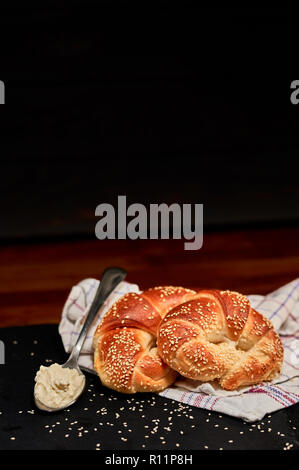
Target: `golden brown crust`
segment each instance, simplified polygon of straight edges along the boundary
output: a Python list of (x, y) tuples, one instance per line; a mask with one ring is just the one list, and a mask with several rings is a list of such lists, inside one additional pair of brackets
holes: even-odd
[(111, 309), (107, 313), (98, 329), (102, 334), (106, 331), (112, 330), (118, 327), (131, 327), (143, 329), (153, 334), (156, 334), (158, 326), (161, 320), (159, 313), (153, 308), (143, 295), (134, 293), (130, 293), (125, 295), (112, 305)]
[(149, 289), (141, 294), (131, 293), (124, 296), (111, 307), (96, 330), (94, 337), (94, 365), (104, 385), (124, 393), (160, 391), (174, 382), (178, 373), (189, 378), (202, 381), (218, 380), (221, 386), (227, 390), (234, 390), (241, 386), (272, 379), (280, 370), (283, 358), (283, 350), (280, 338), (274, 331), (272, 323), (251, 307), (248, 298), (236, 292), (213, 290), (202, 290), (198, 292), (180, 287), (167, 286)]
[(93, 341), (94, 351), (94, 366), (103, 384), (123, 393), (134, 393), (140, 391), (146, 392), (153, 391), (161, 391), (174, 382), (178, 374), (166, 365), (157, 353), (156, 342), (157, 331), (160, 321), (167, 312), (176, 305), (195, 295), (195, 291), (179, 287), (166, 286), (150, 289), (141, 294), (131, 293), (124, 296), (111, 307), (96, 330)]
[(208, 381), (217, 379), (222, 387), (227, 390), (234, 390), (240, 386), (257, 383), (266, 380), (271, 380), (280, 370), (283, 358), (283, 349), (280, 337), (274, 332), (272, 323), (250, 307), (249, 299), (234, 291), (210, 291), (201, 291), (195, 295), (193, 299), (177, 306), (168, 312), (160, 324), (158, 335), (158, 352), (167, 364), (182, 375), (195, 380)]
[(131, 384), (135, 366), (139, 358), (144, 351), (144, 346), (150, 342), (151, 337), (148, 333), (131, 328), (125, 329), (117, 328), (107, 332), (102, 336), (100, 336), (95, 348), (94, 363), (95, 370), (99, 373), (101, 380), (103, 384), (121, 392), (125, 393)]
[(147, 299), (160, 315), (162, 319), (168, 311), (176, 305), (184, 302), (193, 297), (196, 293), (196, 291), (189, 289), (181, 287), (166, 286), (162, 287), (158, 287), (150, 288), (142, 294), (143, 298)]

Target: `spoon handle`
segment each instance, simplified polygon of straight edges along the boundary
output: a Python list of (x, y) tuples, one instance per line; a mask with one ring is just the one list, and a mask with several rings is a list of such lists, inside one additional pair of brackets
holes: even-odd
[(123, 281), (127, 274), (125, 270), (115, 267), (111, 267), (113, 268), (108, 268), (104, 271), (98, 288), (84, 323), (77, 340), (74, 346), (71, 354), (68, 361), (77, 361), (82, 347), (87, 333), (94, 319), (100, 308), (111, 293), (120, 282)]

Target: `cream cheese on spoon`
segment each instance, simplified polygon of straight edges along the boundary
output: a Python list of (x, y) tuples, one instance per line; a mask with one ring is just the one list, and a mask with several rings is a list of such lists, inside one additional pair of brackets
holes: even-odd
[(84, 375), (80, 375), (76, 369), (64, 368), (60, 365), (55, 363), (48, 367), (41, 366), (35, 377), (35, 388), (34, 390), (36, 398), (45, 405), (51, 408), (58, 408), (63, 407), (75, 400), (81, 393), (85, 383), (85, 379)]

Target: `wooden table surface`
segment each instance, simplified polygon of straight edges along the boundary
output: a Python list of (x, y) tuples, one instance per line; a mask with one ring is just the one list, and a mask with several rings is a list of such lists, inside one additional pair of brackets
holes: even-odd
[(0, 318), (0, 326), (38, 324), (59, 322), (63, 304), (72, 286), (85, 277), (99, 277), (104, 269), (109, 266), (120, 266), (128, 271), (127, 281), (139, 284), (141, 289), (157, 285), (182, 285), (188, 287), (226, 288), (248, 294), (252, 293), (265, 294), (294, 279), (299, 276), (299, 228), (287, 228), (205, 233), (203, 248), (198, 251), (184, 251), (184, 240), (133, 240), (91, 240), (50, 242), (34, 244), (3, 245), (0, 249), (0, 295), (1, 299)]

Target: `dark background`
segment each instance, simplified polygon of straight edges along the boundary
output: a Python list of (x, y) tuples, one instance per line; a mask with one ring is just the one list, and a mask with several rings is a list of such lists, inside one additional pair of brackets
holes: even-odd
[(160, 5), (141, 8), (124, 3), (111, 6), (109, 2), (76, 1), (71, 6), (55, 3), (40, 6), (2, 7), (0, 18), (1, 42), (1, 78), (6, 84), (6, 105), (1, 107), (0, 156), (1, 160), (0, 199), (1, 223), (0, 237), (4, 240), (78, 236), (94, 237), (95, 207), (102, 202), (116, 203), (117, 195), (127, 195), (128, 202), (155, 203), (204, 203), (205, 230), (228, 229), (236, 226), (299, 225), (298, 140), (299, 107), (290, 103), (290, 83), (298, 78), (298, 15), (293, 9), (271, 8), (201, 8)]

